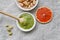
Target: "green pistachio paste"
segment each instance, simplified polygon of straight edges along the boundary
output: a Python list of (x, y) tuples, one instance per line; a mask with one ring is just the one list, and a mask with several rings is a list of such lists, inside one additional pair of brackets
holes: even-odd
[(34, 25), (34, 21), (33, 17), (29, 14), (27, 13), (22, 14), (19, 18), (24, 18), (24, 22), (20, 23), (22, 22), (18, 22), (19, 26), (24, 29), (29, 29)]

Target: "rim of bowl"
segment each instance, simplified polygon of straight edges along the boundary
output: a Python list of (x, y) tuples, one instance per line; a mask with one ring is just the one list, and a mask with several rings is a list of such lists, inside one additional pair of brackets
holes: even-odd
[[(36, 14), (35, 13), (36, 19), (37, 21), (44, 24), (47, 23), (49, 23), (53, 18), (53, 14), (52, 10), (48, 7), (46, 6), (41, 6), (43, 7), (39, 7), (36, 11)], [(52, 13), (51, 19), (46, 22), (42, 22), (38, 19), (36, 15), (37, 13), (38, 9), (42, 8), (45, 7), (49, 9), (50, 9), (50, 10)]]
[(21, 31), (28, 32), (34, 29), (34, 28), (36, 24), (36, 20), (34, 16), (29, 12), (22, 12), (22, 13), (18, 15), (18, 17), (25, 13), (29, 14), (33, 17), (34, 21), (34, 22), (33, 26), (29, 29), (27, 29), (27, 30), (20, 27), (18, 23), (18, 21), (16, 21), (17, 26)]
[(17, 6), (21, 9), (25, 11), (29, 11), (33, 9), (37, 6), (38, 2), (38, 0), (36, 0), (36, 4), (32, 7), (29, 9), (28, 9), (21, 7), (17, 1), (18, 0), (14, 1), (16, 2)]

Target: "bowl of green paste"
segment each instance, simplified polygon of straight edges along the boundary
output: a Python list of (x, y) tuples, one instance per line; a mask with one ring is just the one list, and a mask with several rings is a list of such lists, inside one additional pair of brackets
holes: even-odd
[(32, 30), (32, 28), (33, 30), (36, 24), (36, 22), (35, 18), (31, 13), (27, 12), (22, 12), (24, 13), (21, 13), (17, 16), (20, 18), (24, 18), (24, 22), (22, 23), (18, 21), (17, 22), (17, 27), (21, 30), (27, 32)]

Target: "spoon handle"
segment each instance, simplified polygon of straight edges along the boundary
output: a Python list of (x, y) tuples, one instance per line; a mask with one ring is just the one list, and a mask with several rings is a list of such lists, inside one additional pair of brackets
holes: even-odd
[(0, 13), (13, 18), (17, 20), (18, 20), (20, 19), (6, 12), (2, 11), (0, 11)]

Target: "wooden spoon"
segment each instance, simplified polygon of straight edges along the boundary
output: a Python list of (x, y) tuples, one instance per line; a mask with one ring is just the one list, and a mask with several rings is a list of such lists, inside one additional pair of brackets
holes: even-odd
[(19, 21), (20, 22), (24, 22), (24, 18), (18, 18), (6, 12), (2, 11), (0, 11), (0, 14), (3, 14), (10, 17), (15, 19)]

